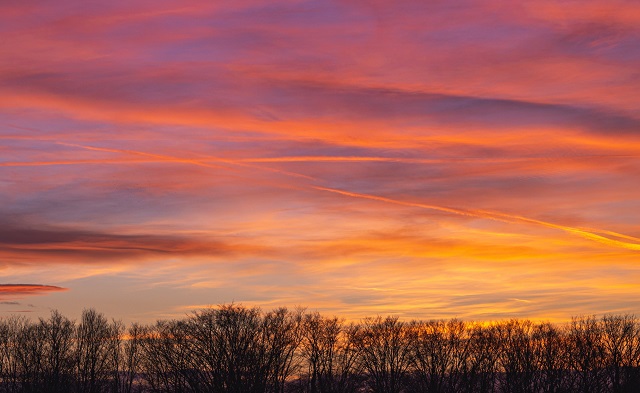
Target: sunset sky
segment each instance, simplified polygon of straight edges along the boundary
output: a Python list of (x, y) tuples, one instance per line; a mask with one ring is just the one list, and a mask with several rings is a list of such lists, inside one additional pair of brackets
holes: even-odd
[(562, 321), (579, 314), (640, 313), (640, 2), (615, 0), (550, 1), (296, 0), (268, 1), (25, 1), (0, 1), (0, 317), (19, 312), (32, 317), (47, 316), (52, 308), (76, 319), (87, 306), (128, 322), (180, 317), (199, 307), (231, 302), (264, 307), (298, 306), (348, 318), (393, 314), (405, 319), (458, 318), (484, 320), (518, 317)]

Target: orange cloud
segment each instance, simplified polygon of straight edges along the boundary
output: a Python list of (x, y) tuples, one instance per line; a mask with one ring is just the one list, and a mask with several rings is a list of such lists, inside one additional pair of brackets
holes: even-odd
[(66, 291), (69, 289), (56, 286), (36, 284), (0, 284), (0, 298), (20, 298), (24, 296), (43, 295), (55, 292), (61, 292)]
[(162, 256), (178, 255), (182, 257), (195, 256), (206, 256), (211, 258), (230, 257), (234, 255), (268, 255), (272, 252), (267, 247), (256, 244), (244, 244), (240, 241), (220, 238), (216, 239), (203, 235), (199, 237), (192, 233), (190, 237), (162, 235), (132, 235), (76, 230), (68, 230), (60, 228), (33, 229), (7, 225), (0, 232), (0, 254), (7, 265), (15, 264), (19, 265), (33, 263), (62, 263), (66, 264), (73, 263), (90, 265), (96, 262), (107, 262), (128, 264), (135, 260), (143, 261)]

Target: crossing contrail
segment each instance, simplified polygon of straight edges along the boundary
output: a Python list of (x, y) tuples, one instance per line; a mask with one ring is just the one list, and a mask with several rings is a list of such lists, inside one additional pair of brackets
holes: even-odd
[[(376, 195), (348, 191), (335, 188), (312, 185), (304, 185), (305, 188), (319, 191), (328, 192), (354, 198), (373, 200), (385, 203), (436, 211), (463, 216), (479, 218), (510, 223), (526, 223), (558, 230), (609, 246), (623, 248), (640, 252), (640, 238), (605, 230), (580, 228), (562, 225), (518, 215), (509, 214), (500, 212), (471, 209), (466, 209), (421, 203), (400, 200)], [(161, 161), (200, 166), (204, 167), (229, 169), (228, 167), (210, 164), (206, 160), (196, 159), (187, 159), (132, 150), (102, 148), (77, 144), (58, 142), (58, 144), (90, 150), (135, 155), (153, 158)], [(219, 161), (227, 164), (253, 168), (255, 169), (275, 171), (290, 176), (300, 177), (317, 180), (302, 174), (247, 164), (243, 160), (221, 159)], [(634, 242), (623, 241), (619, 239), (626, 239)]]
[(604, 158), (636, 158), (640, 155), (626, 154), (619, 155), (589, 155), (551, 156), (547, 157), (543, 156), (505, 157), (451, 157), (429, 158), (396, 157), (376, 156), (290, 156), (268, 157), (246, 158), (238, 159), (239, 162), (264, 163), (299, 162), (383, 162), (415, 164), (462, 163), (506, 163), (515, 162), (538, 161), (577, 160)]
[(143, 156), (156, 159), (156, 162), (168, 162), (184, 164), (190, 164), (204, 167), (208, 167), (222, 169), (230, 169), (224, 166), (211, 164), (211, 162), (215, 162), (257, 169), (265, 171), (280, 173), (288, 176), (304, 178), (311, 180), (316, 180), (315, 178), (301, 174), (273, 168), (258, 166), (229, 159), (208, 156), (201, 159), (187, 159), (176, 157), (143, 152), (139, 151), (123, 149), (103, 148), (84, 145), (59, 142), (55, 142), (61, 145), (80, 148), (89, 150)]
[(47, 166), (70, 165), (106, 165), (113, 164), (117, 165), (128, 164), (148, 163), (159, 162), (158, 160), (128, 159), (130, 160), (118, 159), (96, 159), (92, 160), (67, 160), (45, 161), (34, 161), (26, 162), (20, 161), (4, 162), (0, 162), (0, 167), (24, 167)]
[[(620, 247), (632, 250), (640, 250), (640, 238), (638, 238), (610, 231), (602, 230), (587, 230), (548, 222), (517, 215), (482, 210), (464, 209), (404, 201), (375, 195), (351, 192), (328, 187), (310, 186), (315, 189), (356, 198), (374, 200), (397, 205), (413, 207), (444, 212), (454, 214), (511, 223), (528, 223), (560, 230), (591, 240), (607, 245)], [(632, 240), (639, 243), (632, 243), (610, 238), (599, 234), (597, 232), (624, 239)]]

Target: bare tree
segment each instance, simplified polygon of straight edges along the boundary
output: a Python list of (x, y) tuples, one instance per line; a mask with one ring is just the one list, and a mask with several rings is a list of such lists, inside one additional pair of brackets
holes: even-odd
[(536, 355), (532, 338), (534, 327), (533, 322), (526, 320), (523, 321), (515, 319), (495, 326), (500, 336), (500, 363), (502, 375), (503, 376), (500, 391), (504, 393), (525, 393), (534, 391), (537, 368)]
[(142, 370), (141, 364), (142, 348), (141, 342), (145, 338), (146, 330), (141, 325), (134, 323), (129, 328), (124, 342), (124, 346), (120, 351), (120, 355), (121, 360), (118, 362), (119, 366), (117, 368), (119, 375), (117, 391), (121, 393), (131, 393), (135, 392), (134, 383)]
[(499, 357), (502, 344), (499, 330), (496, 323), (488, 325), (476, 324), (468, 325), (469, 333), (469, 347), (467, 361), (467, 366), (464, 385), (465, 391), (481, 393), (492, 393), (497, 391), (497, 374), (501, 371), (499, 368)]
[(11, 318), (2, 320), (0, 324), (0, 369), (2, 381), (1, 391), (9, 393), (19, 392), (21, 389), (20, 383), (21, 379), (20, 354), (22, 350), (21, 344), (22, 331), (28, 323), (24, 317), (18, 317), (12, 316)]
[(357, 352), (353, 344), (349, 339), (349, 332), (354, 329), (353, 325), (345, 326), (344, 321), (336, 317), (326, 318), (316, 312), (304, 316), (303, 336), (301, 356), (306, 360), (308, 367), (308, 385), (311, 393), (354, 393), (358, 387), (356, 375), (359, 371), (356, 367), (356, 358)]
[(43, 362), (42, 366), (43, 380), (42, 392), (46, 392), (57, 393), (68, 392), (72, 390), (73, 382), (73, 354), (75, 323), (62, 315), (57, 311), (52, 311), (49, 320), (40, 319), (39, 323), (43, 336)]
[(378, 318), (367, 318), (355, 329), (351, 333), (350, 338), (358, 350), (360, 362), (370, 381), (372, 390), (377, 393), (398, 393), (402, 391), (404, 380), (411, 363), (411, 348), (410, 344), (413, 338), (413, 330), (408, 328), (406, 323), (399, 321), (397, 317)]
[(626, 315), (622, 316), (606, 315), (601, 320), (601, 329), (602, 341), (605, 353), (605, 364), (607, 379), (614, 393), (629, 392), (636, 390), (640, 383), (638, 368), (640, 361), (640, 332), (637, 319), (633, 316)]
[(416, 333), (412, 342), (412, 363), (415, 381), (411, 391), (432, 393), (445, 393), (455, 384), (452, 380), (459, 372), (458, 368), (460, 364), (461, 346), (465, 329), (464, 324), (454, 319), (449, 321), (440, 321), (418, 322), (412, 326)]
[(75, 351), (76, 391), (86, 393), (99, 393), (107, 390), (109, 378), (113, 370), (113, 346), (119, 339), (120, 332), (110, 325), (104, 315), (92, 309), (83, 310), (80, 323), (76, 328), (76, 342)]
[(568, 357), (569, 355), (568, 340), (564, 332), (555, 326), (549, 323), (542, 323), (535, 326), (532, 336), (532, 343), (534, 355), (538, 371), (534, 383), (534, 391), (545, 393), (557, 393), (570, 391), (567, 385), (570, 373)]
[(198, 385), (194, 370), (196, 360), (191, 358), (192, 351), (187, 324), (183, 321), (159, 321), (152, 327), (144, 328), (140, 333), (140, 368), (146, 386), (146, 390), (155, 393), (165, 392), (169, 393), (198, 392), (192, 387)]
[(607, 391), (607, 385), (605, 377), (604, 368), (605, 349), (603, 343), (603, 334), (601, 325), (595, 317), (574, 317), (568, 327), (568, 344), (570, 352), (569, 359), (569, 366), (574, 372), (573, 390), (577, 392), (586, 393), (600, 393)]
[(296, 370), (297, 366), (294, 362), (296, 358), (295, 353), (299, 346), (302, 338), (302, 328), (303, 310), (299, 309), (293, 312), (289, 311), (285, 308), (279, 308), (265, 314), (263, 318), (261, 337), (263, 351), (264, 369), (268, 371), (266, 376), (267, 386), (267, 391), (274, 393), (284, 393), (284, 388), (287, 380), (292, 374)]

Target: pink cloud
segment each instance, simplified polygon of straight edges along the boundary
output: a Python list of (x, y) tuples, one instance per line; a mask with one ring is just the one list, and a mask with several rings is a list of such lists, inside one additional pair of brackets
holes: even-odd
[(66, 288), (56, 286), (36, 284), (0, 284), (0, 299), (17, 299), (28, 296), (46, 295), (55, 292), (63, 292), (69, 290)]

